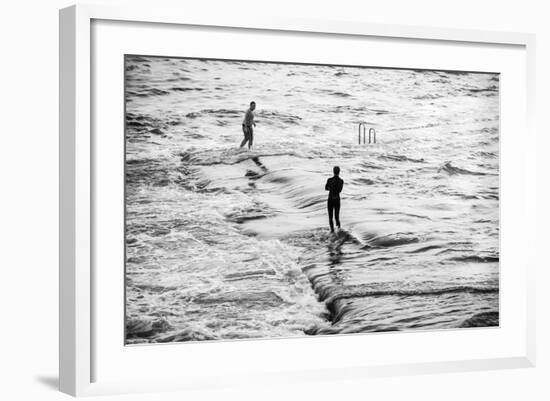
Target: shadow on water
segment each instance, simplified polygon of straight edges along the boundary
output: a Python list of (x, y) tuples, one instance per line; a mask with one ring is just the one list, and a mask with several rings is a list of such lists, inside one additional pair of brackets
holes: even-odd
[[(351, 263), (355, 266), (358, 262), (351, 262), (352, 259), (356, 259), (359, 255), (354, 250), (356, 243), (351, 235), (347, 232), (343, 230), (335, 234), (330, 234), (326, 246), (326, 259), (315, 262), (315, 251), (312, 256), (311, 264), (306, 267), (306, 273), (311, 283), (313, 289), (318, 295), (320, 300), (324, 301), (331, 297), (334, 293), (345, 287), (349, 278), (348, 276), (350, 271), (349, 266)], [(360, 251), (359, 254), (364, 254), (364, 251)]]
[(327, 246), (329, 257), (330, 266), (333, 267), (338, 265), (342, 263), (342, 258), (343, 254), (342, 247), (342, 242), (338, 241), (334, 241), (336, 242), (329, 242), (328, 246)]
[(344, 253), (342, 248), (345, 241), (338, 237), (336, 237), (333, 241), (329, 241), (327, 246), (328, 256), (328, 273), (332, 280), (333, 284), (341, 286), (344, 285), (344, 278), (342, 275), (342, 269), (340, 269), (340, 266), (343, 262)]
[(256, 156), (251, 159), (258, 167), (259, 167), (265, 172), (269, 171), (268, 170), (266, 166), (261, 162), (258, 156)]

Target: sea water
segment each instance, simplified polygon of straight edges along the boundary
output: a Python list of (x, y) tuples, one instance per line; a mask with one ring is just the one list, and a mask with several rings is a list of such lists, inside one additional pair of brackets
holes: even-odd
[[(126, 343), (285, 337), (396, 330), (437, 329), (499, 325), (499, 74), (493, 74), (264, 63), (126, 56)], [(338, 164), (344, 184), (341, 196), (341, 232), (331, 235), (328, 223), (325, 184)], [(253, 150), (238, 148), (243, 136), (241, 124), (250, 100), (257, 103)], [(366, 144), (359, 144), (358, 122), (366, 122)], [(368, 144), (368, 128), (376, 130), (376, 143)]]

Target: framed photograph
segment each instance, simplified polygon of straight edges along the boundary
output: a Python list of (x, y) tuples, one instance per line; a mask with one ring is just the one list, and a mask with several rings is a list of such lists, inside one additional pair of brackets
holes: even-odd
[(314, 380), (533, 366), (535, 362), (533, 271), (536, 261), (528, 233), (535, 231), (535, 134), (533, 130), (534, 36), (529, 34), (376, 25), (358, 22), (203, 16), (145, 8), (117, 9), (101, 6), (74, 6), (60, 11), (60, 389), (72, 395), (205, 388), (254, 382), (276, 384)]

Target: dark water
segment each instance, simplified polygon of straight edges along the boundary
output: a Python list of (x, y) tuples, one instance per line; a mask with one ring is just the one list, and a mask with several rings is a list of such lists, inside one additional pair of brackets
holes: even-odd
[[(416, 329), (434, 329), (498, 325), (499, 293), (499, 75), (171, 59), (129, 56), (126, 67), (127, 322), (127, 343), (292, 336)], [(334, 165), (340, 165), (345, 183), (342, 194), (341, 233), (329, 235), (324, 185)], [(241, 121), (251, 99), (258, 103), (254, 148), (251, 152), (237, 148), (242, 138)], [(377, 130), (377, 145), (357, 145), (357, 123), (361, 120)]]

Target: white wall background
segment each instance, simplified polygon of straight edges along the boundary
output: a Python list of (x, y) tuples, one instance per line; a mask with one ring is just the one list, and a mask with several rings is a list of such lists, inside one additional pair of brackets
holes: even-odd
[[(58, 243), (57, 238), (58, 202), (58, 9), (74, 3), (66, 0), (5, 0), (0, 7), (0, 103), (0, 189), (0, 399), (55, 400), (69, 398), (57, 392), (57, 339)], [(534, 233), (524, 233), (538, 242), (540, 253), (538, 276), (538, 367), (533, 369), (375, 379), (359, 382), (333, 382), (306, 384), (285, 388), (256, 388), (183, 394), (173, 393), (110, 397), (106, 399), (151, 400), (187, 399), (192, 400), (271, 400), (398, 399), (447, 400), (545, 400), (550, 399), (549, 304), (550, 266), (546, 259), (549, 192), (547, 179), (550, 168), (548, 129), (543, 123), (549, 109), (550, 37), (549, 13), (544, 1), (528, 0), (508, 2), (493, 0), (431, 1), (381, 0), (340, 0), (336, 1), (294, 0), (251, 1), (247, 0), (175, 0), (135, 1), (125, 0), (95, 0), (96, 3), (124, 4), (151, 3), (158, 7), (178, 5), (191, 13), (195, 10), (209, 10), (213, 13), (248, 13), (347, 20), (364, 20), (368, 22), (530, 32), (537, 33), (537, 113), (539, 180), (538, 212), (540, 219), (537, 239)]]

